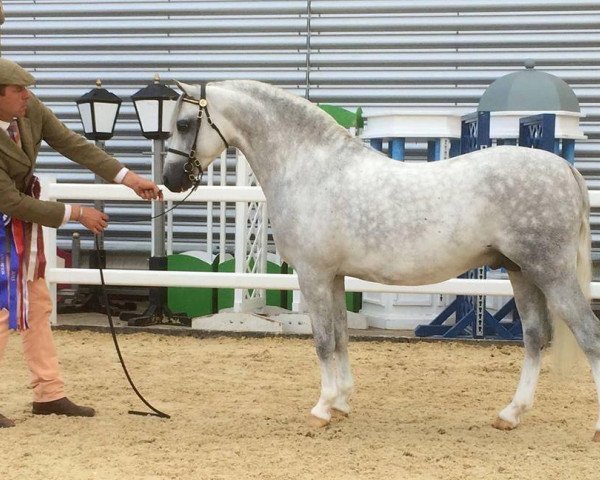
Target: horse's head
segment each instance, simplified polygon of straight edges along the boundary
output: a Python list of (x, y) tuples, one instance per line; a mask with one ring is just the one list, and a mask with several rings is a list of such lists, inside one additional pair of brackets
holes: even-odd
[(227, 141), (211, 117), (212, 110), (209, 105), (206, 96), (206, 89), (204, 85), (189, 85), (177, 82), (183, 93), (179, 100), (173, 116), (173, 127), (165, 161), (163, 181), (166, 187), (175, 192), (185, 191), (198, 182), (200, 175), (223, 150), (228, 147)]

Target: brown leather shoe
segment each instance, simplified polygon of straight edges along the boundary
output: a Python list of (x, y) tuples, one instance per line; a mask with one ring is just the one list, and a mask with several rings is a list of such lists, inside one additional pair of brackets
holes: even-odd
[(62, 398), (48, 402), (32, 402), (32, 413), (36, 415), (48, 415), (53, 414), (60, 415), (84, 417), (91, 417), (95, 415), (95, 410), (90, 407), (79, 406), (70, 401), (66, 396)]
[(15, 426), (15, 422), (12, 420), (0, 414), (0, 428), (6, 428), (13, 427)]

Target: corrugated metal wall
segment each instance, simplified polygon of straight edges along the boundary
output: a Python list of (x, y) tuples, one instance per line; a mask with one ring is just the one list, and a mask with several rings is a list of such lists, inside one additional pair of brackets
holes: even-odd
[[(4, 0), (6, 22), (0, 32), (0, 52), (33, 71), (38, 81), (35, 91), (72, 129), (81, 129), (74, 100), (93, 87), (96, 78), (102, 78), (104, 86), (124, 99), (115, 138), (107, 143), (107, 149), (139, 173), (150, 174), (150, 143), (141, 138), (129, 96), (150, 82), (155, 71), (164, 79), (176, 78), (189, 83), (232, 78), (251, 78), (277, 84), (305, 96), (307, 84), (311, 100), (348, 106), (385, 105), (444, 106), (459, 113), (473, 111), (483, 91), (494, 79), (523, 67), (524, 59), (535, 58), (536, 67), (561, 77), (570, 84), (579, 98), (584, 115), (583, 130), (590, 140), (576, 144), (576, 166), (585, 174), (592, 187), (600, 186), (600, 2), (579, 0), (561, 1), (491, 1), (485, 0), (361, 1), (154, 1)], [(195, 248), (203, 242), (204, 222), (198, 222), (198, 207), (177, 210), (175, 239), (177, 250)], [(149, 223), (122, 227), (115, 225), (107, 234), (107, 249), (149, 249)], [(47, 149), (40, 158), (40, 170), (54, 172), (64, 181), (92, 181), (92, 175), (77, 168)], [(149, 207), (139, 205), (108, 205), (108, 213), (115, 218), (141, 219), (149, 214)], [(68, 245), (72, 225), (61, 230), (61, 245)]]

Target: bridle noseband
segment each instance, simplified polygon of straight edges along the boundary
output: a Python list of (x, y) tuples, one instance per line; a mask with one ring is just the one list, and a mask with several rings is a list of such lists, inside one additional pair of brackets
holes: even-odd
[[(167, 148), (167, 152), (188, 158), (184, 166), (184, 170), (188, 176), (189, 180), (198, 185), (203, 174), (203, 171), (200, 162), (196, 157), (196, 145), (205, 112), (207, 123), (216, 131), (227, 148), (230, 148), (228, 143), (219, 129), (212, 121), (208, 108), (208, 103), (206, 97), (206, 85), (202, 84), (200, 99), (197, 99), (184, 93), (181, 101), (198, 105), (197, 124), (194, 138), (190, 152), (185, 152), (171, 148)], [(198, 176), (194, 174), (194, 168), (198, 169)]]

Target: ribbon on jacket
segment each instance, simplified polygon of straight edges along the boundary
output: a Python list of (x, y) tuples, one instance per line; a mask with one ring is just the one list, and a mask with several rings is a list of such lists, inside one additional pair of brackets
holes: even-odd
[[(0, 308), (6, 308), (9, 312), (9, 328), (23, 330), (28, 328), (28, 293), (27, 282), (45, 277), (46, 260), (44, 254), (43, 236), (41, 225), (3, 215), (0, 227)], [(40, 192), (40, 186), (38, 178), (33, 176), (26, 193), (35, 198), (39, 198)]]

